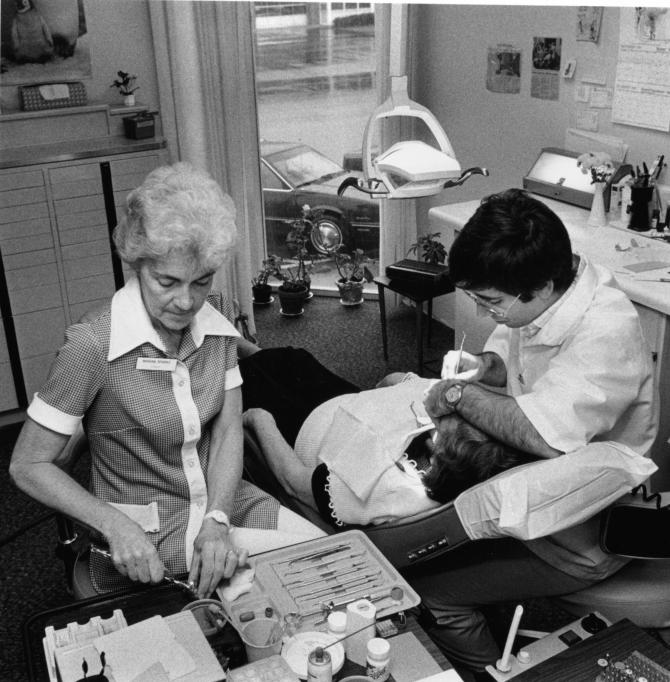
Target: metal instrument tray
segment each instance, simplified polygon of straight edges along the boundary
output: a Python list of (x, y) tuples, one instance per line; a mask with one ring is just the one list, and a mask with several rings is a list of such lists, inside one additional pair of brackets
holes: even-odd
[(283, 617), (291, 613), (301, 614), (300, 631), (325, 629), (326, 618), (330, 611), (345, 608), (348, 603), (367, 597), (376, 606), (378, 619), (419, 605), (420, 598), (399, 573), (361, 530), (350, 530), (257, 555), (250, 560), (255, 569), (255, 576), (251, 591), (230, 602), (222, 597), (224, 608), (236, 627), (243, 626), (245, 619), (264, 617), (267, 608), (271, 608), (274, 614)]

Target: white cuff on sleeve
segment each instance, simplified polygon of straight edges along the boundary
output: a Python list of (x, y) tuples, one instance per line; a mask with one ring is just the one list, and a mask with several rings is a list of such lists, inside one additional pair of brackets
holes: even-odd
[(28, 416), (39, 424), (51, 430), (64, 435), (70, 435), (74, 434), (82, 420), (82, 416), (76, 416), (68, 414), (50, 405), (40, 398), (38, 394), (35, 394), (31, 403), (27, 410)]

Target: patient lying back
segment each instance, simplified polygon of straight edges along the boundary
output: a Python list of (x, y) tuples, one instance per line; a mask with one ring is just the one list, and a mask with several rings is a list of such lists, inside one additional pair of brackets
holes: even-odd
[(431, 422), (418, 426), (413, 407), (421, 402), (425, 381), (418, 378), (414, 381), (335, 398), (316, 408), (305, 422), (296, 441), (295, 450), (283, 439), (270, 413), (262, 409), (252, 409), (244, 413), (243, 424), (255, 434), (268, 465), (288, 493), (317, 510), (326, 521), (336, 526), (377, 524), (399, 520), (448, 502), (473, 485), (509, 468), (538, 459), (499, 442), (454, 414), (442, 419), (437, 430)]

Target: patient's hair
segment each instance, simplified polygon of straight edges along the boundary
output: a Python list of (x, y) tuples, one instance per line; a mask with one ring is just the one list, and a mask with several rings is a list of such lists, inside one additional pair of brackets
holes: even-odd
[(433, 456), (430, 465), (424, 474), (423, 480), (428, 496), (441, 503), (445, 503), (457, 497), (460, 493), (474, 485), (510, 468), (540, 459), (539, 457), (519, 450), (494, 439), (456, 414), (452, 414), (442, 419), (449, 421), (442, 424), (433, 448)]

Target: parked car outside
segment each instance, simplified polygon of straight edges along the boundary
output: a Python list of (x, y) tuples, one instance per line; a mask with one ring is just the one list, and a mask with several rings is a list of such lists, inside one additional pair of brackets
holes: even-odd
[(310, 146), (298, 143), (261, 141), (261, 181), (263, 189), (267, 248), (269, 253), (286, 257), (291, 255), (286, 243), (286, 238), (291, 222), (302, 215), (302, 206), (306, 204), (314, 210), (319, 209), (322, 216), (312, 232), (309, 249), (313, 254), (326, 256), (340, 249), (347, 252), (362, 248), (369, 257), (377, 257), (379, 250), (379, 201), (351, 188), (341, 196), (337, 195), (338, 187), (346, 177), (361, 174), (348, 171)]

